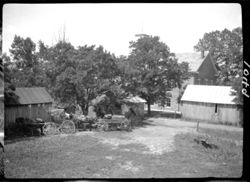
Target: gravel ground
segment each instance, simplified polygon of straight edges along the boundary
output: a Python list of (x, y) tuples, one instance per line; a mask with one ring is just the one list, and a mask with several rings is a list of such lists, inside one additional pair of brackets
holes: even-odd
[[(157, 118), (152, 118), (144, 122), (151, 126), (149, 127), (136, 128), (133, 132), (123, 134), (122, 137), (104, 134), (100, 133), (92, 135), (99, 139), (102, 143), (107, 144), (111, 146), (115, 149), (121, 146), (131, 144), (139, 144), (145, 146), (146, 151), (140, 151), (141, 153), (150, 154), (157, 154), (161, 155), (165, 152), (170, 152), (175, 149), (174, 144), (174, 137), (178, 134), (192, 133), (196, 133), (196, 127), (197, 123), (193, 122), (187, 122), (180, 120), (175, 119)], [(222, 125), (217, 125), (206, 123), (200, 123), (199, 126), (200, 128), (217, 129), (225, 131), (231, 131), (242, 132), (243, 129), (237, 127)]]

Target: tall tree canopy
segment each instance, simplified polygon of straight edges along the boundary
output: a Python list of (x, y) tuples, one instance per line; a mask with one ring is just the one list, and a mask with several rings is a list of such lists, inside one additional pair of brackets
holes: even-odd
[(12, 70), (12, 83), (17, 86), (25, 87), (30, 86), (39, 86), (43, 84), (43, 78), (42, 71), (40, 68), (41, 65), (37, 58), (37, 55), (35, 51), (36, 47), (36, 44), (29, 38), (24, 39), (24, 38), (15, 35), (12, 45), (11, 44), (10, 54), (12, 58), (11, 64)]
[(48, 82), (49, 87), (50, 85), (50, 90), (53, 95), (59, 102), (70, 103), (75, 104), (75, 103), (79, 104), (82, 108), (84, 112), (87, 112), (90, 101), (94, 98), (99, 94), (110, 89), (113, 84), (113, 81), (117, 74), (116, 62), (115, 61), (115, 56), (104, 50), (102, 46), (95, 48), (95, 46), (79, 46), (76, 50), (70, 43), (63, 41), (59, 41), (55, 46), (51, 47), (46, 46), (43, 42), (39, 41), (39, 53), (38, 53), (40, 60), (42, 60), (44, 64), (44, 69), (47, 76)]
[(179, 64), (176, 59), (174, 53), (171, 53), (169, 47), (164, 43), (160, 41), (159, 37), (147, 36), (142, 36), (136, 41), (130, 42), (131, 54), (127, 57), (122, 56), (118, 58), (114, 55), (108, 52), (101, 46), (97, 47), (84, 45), (76, 48), (69, 42), (61, 40), (53, 46), (47, 46), (41, 41), (38, 42), (38, 52), (36, 52), (36, 44), (29, 38), (25, 39), (19, 36), (15, 36), (10, 50), (11, 56), (4, 55), (5, 62), (4, 69), (6, 75), (5, 80), (9, 83), (10, 89), (12, 85), (25, 87), (34, 86), (45, 86), (55, 99), (59, 102), (74, 104), (78, 103), (86, 114), (91, 100), (104, 93), (108, 95), (110, 102), (115, 103), (115, 101), (123, 98), (130, 93), (139, 95), (147, 100), (150, 113), (150, 104), (159, 100), (164, 101), (169, 96), (168, 91), (175, 87), (181, 87), (183, 80), (188, 79), (188, 63), (183, 63)]
[(131, 93), (139, 95), (147, 101), (148, 109), (148, 114), (150, 114), (150, 104), (151, 104), (158, 100), (164, 101), (169, 95), (168, 91), (170, 91), (174, 88), (181, 85), (182, 81), (188, 78), (188, 64), (186, 63), (178, 64), (177, 60), (174, 53), (171, 53), (169, 47), (165, 43), (161, 42), (159, 37), (154, 36), (142, 35), (138, 40), (130, 42), (130, 47), (132, 50), (127, 60), (128, 61), (120, 61), (124, 64), (123, 70), (124, 74), (123, 79), (123, 87)]

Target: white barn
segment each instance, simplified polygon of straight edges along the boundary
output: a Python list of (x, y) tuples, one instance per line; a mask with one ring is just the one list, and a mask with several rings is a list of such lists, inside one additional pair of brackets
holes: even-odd
[(232, 88), (229, 86), (222, 86), (200, 85), (188, 85), (181, 99), (181, 106), (180, 110), (184, 119), (204, 121), (212, 122), (217, 123), (228, 123), (238, 125), (240, 121), (240, 111), (234, 101), (235, 96), (232, 95)]

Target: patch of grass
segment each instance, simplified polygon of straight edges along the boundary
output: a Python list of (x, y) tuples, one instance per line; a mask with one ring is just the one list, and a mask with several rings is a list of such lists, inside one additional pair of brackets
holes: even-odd
[[(10, 143), (7, 142), (5, 146), (5, 176), (13, 178), (49, 178), (53, 177), (60, 178), (150, 178), (173, 178), (177, 177), (181, 178), (190, 177), (240, 177), (242, 172), (242, 145), (238, 145), (236, 141), (240, 142), (242, 139), (242, 132), (234, 132), (217, 129), (214, 130), (210, 129), (200, 128), (199, 133), (194, 132), (176, 135), (174, 142), (174, 151), (164, 153), (161, 155), (155, 155), (151, 153), (144, 153), (149, 150), (145, 145), (138, 143), (130, 143), (126, 144), (126, 140), (130, 137), (132, 132), (121, 131), (80, 133), (72, 135), (62, 135), (42, 137), (35, 137)], [(208, 137), (208, 142), (215, 144), (220, 148), (216, 149), (207, 149), (193, 140), (199, 137), (204, 138)], [(106, 143), (102, 143), (102, 138), (108, 139), (124, 140), (125, 143), (116, 147)], [(169, 127), (162, 126), (162, 130), (167, 132)], [(151, 122), (144, 127), (152, 127)]]
[(203, 149), (208, 155), (211, 159), (216, 161), (233, 162), (231, 163), (242, 161), (243, 153), (242, 154), (243, 146), (243, 133), (241, 132), (222, 130), (218, 130), (205, 128), (201, 128), (201, 129), (197, 137), (200, 137), (206, 140), (210, 143), (214, 144), (218, 146), (218, 150), (211, 150)]
[[(197, 134), (183, 134), (175, 136), (176, 151), (174, 155), (178, 155), (178, 163), (184, 163), (182, 162), (188, 163), (190, 167), (197, 171), (199, 171), (200, 175), (208, 176), (213, 177), (240, 177), (242, 174), (242, 165), (243, 161), (242, 156), (243, 155), (242, 150), (242, 145), (237, 145), (232, 139), (231, 141), (227, 140), (226, 141), (219, 137), (217, 132), (213, 131), (214, 135), (211, 135), (211, 130), (209, 136), (207, 133)], [(202, 144), (198, 144), (193, 140), (198, 139), (202, 139), (200, 138), (207, 140), (207, 142), (218, 146), (218, 149), (205, 148)], [(234, 138), (232, 135), (231, 138), (235, 139), (238, 137)]]
[(239, 141), (243, 140), (243, 133), (241, 132), (235, 131), (231, 131), (218, 129), (214, 129), (204, 128), (200, 127), (199, 132), (201, 134), (205, 134), (219, 138), (221, 138), (231, 140), (235, 140)]

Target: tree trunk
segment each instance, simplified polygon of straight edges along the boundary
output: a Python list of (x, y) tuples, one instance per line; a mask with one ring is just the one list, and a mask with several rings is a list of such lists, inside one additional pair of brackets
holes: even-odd
[(147, 102), (148, 110), (147, 114), (148, 112), (148, 116), (152, 115), (151, 114), (151, 110), (150, 103), (151, 105), (150, 100), (150, 98)]

